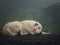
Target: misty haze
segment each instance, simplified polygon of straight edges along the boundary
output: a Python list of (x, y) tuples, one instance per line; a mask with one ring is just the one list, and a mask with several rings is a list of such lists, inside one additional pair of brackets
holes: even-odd
[(60, 19), (59, 21), (60, 17), (60, 0), (2, 0), (4, 1), (0, 0), (0, 25), (1, 29), (0, 27), (1, 30), (5, 23), (6, 23), (10, 21), (19, 20), (32, 19), (40, 22), (43, 26), (43, 31), (44, 31), (52, 33), (60, 33)]

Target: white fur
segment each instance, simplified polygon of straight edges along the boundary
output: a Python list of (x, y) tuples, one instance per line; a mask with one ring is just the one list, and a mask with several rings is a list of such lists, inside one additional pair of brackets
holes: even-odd
[(4, 35), (14, 36), (17, 35), (17, 31), (18, 33), (21, 27), (21, 25), (19, 21), (12, 21), (14, 22), (9, 22), (4, 25), (2, 32)]
[[(22, 24), (23, 24), (23, 26), (22, 31), (24, 31), (27, 35), (27, 33), (34, 34), (39, 34), (42, 30), (42, 26), (39, 22), (32, 20), (24, 20), (19, 22)], [(38, 25), (35, 26), (36, 22)], [(39, 28), (40, 28), (40, 29), (39, 30)]]
[(52, 34), (47, 32), (46, 32), (42, 32), (42, 34)]
[[(3, 28), (2, 33), (5, 35), (13, 36), (17, 35), (18, 32), (20, 32), (20, 36), (21, 35), (34, 34), (39, 34), (42, 30), (42, 26), (39, 22), (32, 20), (25, 20), (21, 21), (15, 21), (6, 23)], [(36, 25), (35, 26), (35, 24), (36, 24)], [(38, 25), (37, 26), (37, 24), (38, 24)]]

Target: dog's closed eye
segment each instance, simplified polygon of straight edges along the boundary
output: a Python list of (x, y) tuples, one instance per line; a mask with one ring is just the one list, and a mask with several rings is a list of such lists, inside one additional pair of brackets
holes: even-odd
[(40, 29), (40, 27), (37, 28)]

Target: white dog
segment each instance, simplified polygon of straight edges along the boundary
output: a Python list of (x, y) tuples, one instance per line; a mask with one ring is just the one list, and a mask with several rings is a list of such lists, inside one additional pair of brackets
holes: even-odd
[(40, 34), (38, 33), (42, 32), (42, 26), (39, 22), (32, 20), (25, 20), (21, 21), (15, 21), (6, 23), (3, 28), (2, 33), (5, 35), (14, 36), (18, 34), (18, 31), (20, 35), (33, 34)]

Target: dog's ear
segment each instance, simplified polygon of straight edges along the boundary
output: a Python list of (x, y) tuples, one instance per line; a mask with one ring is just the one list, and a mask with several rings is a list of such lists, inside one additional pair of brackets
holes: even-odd
[(34, 26), (37, 26), (38, 24), (39, 23), (35, 23)]
[(36, 22), (34, 26), (38, 26), (38, 30), (39, 29), (41, 28), (37, 25), (40, 25), (37, 23)]

